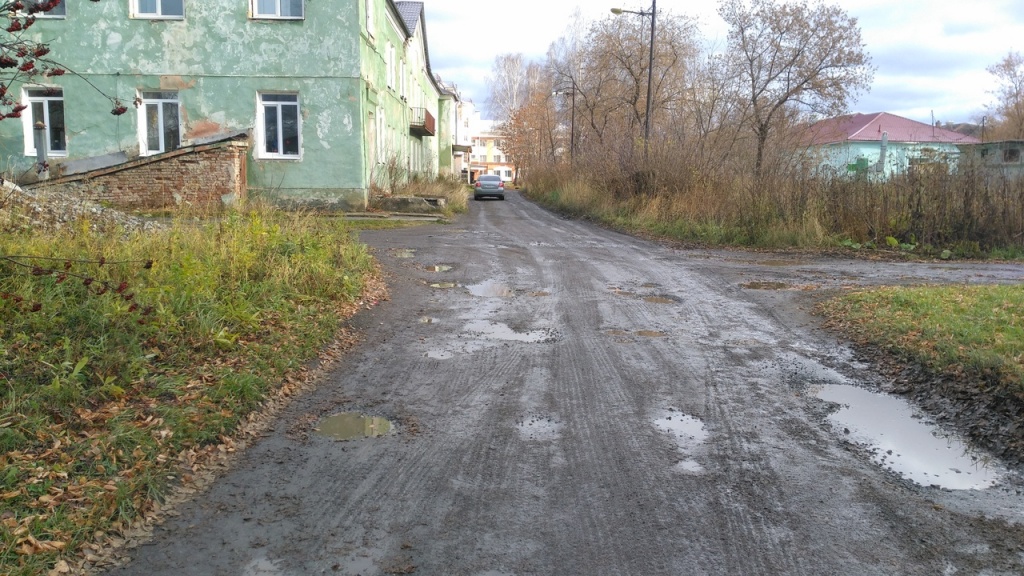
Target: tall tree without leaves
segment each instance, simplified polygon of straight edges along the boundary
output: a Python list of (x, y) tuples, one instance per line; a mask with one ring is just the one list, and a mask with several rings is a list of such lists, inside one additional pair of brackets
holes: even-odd
[[(17, 99), (17, 91), (11, 89), (19, 84), (32, 83), (43, 83), (50, 79), (68, 74), (68, 69), (52, 58), (48, 44), (29, 39), (26, 35), (36, 22), (38, 16), (52, 11), (60, 5), (60, 0), (0, 0), (0, 23), (7, 23), (0, 35), (0, 120), (20, 117), (27, 107)], [(128, 109), (115, 97), (107, 96), (113, 104), (111, 113), (117, 115), (125, 113)]]
[(996, 137), (1004, 139), (1024, 139), (1024, 56), (1020, 53), (1011, 51), (1003, 60), (996, 64), (987, 68), (987, 71), (994, 75), (999, 81), (999, 86), (994, 93), (998, 100), (995, 106), (995, 112), (998, 117), (999, 123), (996, 129)]
[(728, 41), (742, 84), (742, 93), (747, 109), (747, 122), (756, 135), (755, 176), (761, 177), (766, 147), (776, 124), (793, 113), (831, 115), (845, 112), (852, 97), (870, 86), (873, 74), (856, 19), (838, 7), (826, 5), (819, 0), (812, 4), (802, 0), (784, 4), (769, 0), (753, 0), (748, 8), (743, 0), (722, 0), (718, 12), (730, 27)]
[(491, 114), (499, 121), (506, 122), (513, 118), (516, 112), (524, 103), (528, 89), (528, 65), (521, 53), (515, 54), (504, 54), (497, 56), (492, 66), (492, 75), (489, 80), (490, 92), (489, 102)]

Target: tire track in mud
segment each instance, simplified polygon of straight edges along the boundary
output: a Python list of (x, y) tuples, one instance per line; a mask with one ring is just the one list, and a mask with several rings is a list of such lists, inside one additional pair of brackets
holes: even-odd
[[(360, 319), (368, 339), (321, 388), (298, 401), (275, 433), (247, 453), (240, 466), (160, 533), (123, 574), (220, 573), (250, 575), (415, 573), (423, 575), (630, 574), (933, 574), (952, 568), (968, 571), (990, 560), (997, 566), (1024, 567), (1011, 550), (992, 545), (992, 552), (948, 554), (923, 539), (965, 547), (1000, 542), (985, 525), (934, 509), (924, 492), (893, 480), (824, 427), (822, 409), (810, 410), (806, 386), (856, 371), (835, 354), (836, 345), (791, 319), (785, 293), (773, 298), (739, 287), (752, 276), (745, 263), (758, 257), (678, 252), (578, 222), (559, 220), (510, 193), (507, 202), (476, 202), (456, 225), (366, 233), (393, 278), (393, 299)], [(285, 433), (310, 416), (357, 409), (416, 425), (386, 438), (341, 443)], [(667, 416), (698, 419), (707, 435), (690, 445), (658, 424)], [(496, 296), (479, 295), (471, 290), (488, 280), (508, 286)], [(555, 338), (541, 342), (515, 336), (546, 329)], [(800, 266), (801, 274), (820, 275), (813, 267)], [(451, 271), (428, 270), (438, 264), (452, 265)], [(450, 289), (431, 288), (436, 282), (452, 282)]]

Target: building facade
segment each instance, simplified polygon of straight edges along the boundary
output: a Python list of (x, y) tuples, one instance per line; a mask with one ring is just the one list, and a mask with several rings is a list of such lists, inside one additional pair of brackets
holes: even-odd
[[(248, 135), (249, 151), (244, 163), (249, 192), (285, 204), (355, 208), (365, 207), (372, 189), (418, 174), (437, 176), (440, 164), (437, 130), (441, 93), (430, 70), (424, 3), (379, 0), (111, 0), (103, 2), (67, 2), (32, 26), (31, 37), (49, 43), (52, 58), (74, 73), (13, 87), (29, 107), (17, 121), (0, 121), (0, 146), (16, 179), (31, 179), (38, 151), (32, 125), (43, 122), (51, 178), (161, 154), (240, 133)], [(122, 102), (128, 113), (112, 117), (110, 97)]]
[(978, 138), (886, 113), (854, 114), (823, 120), (810, 125), (804, 132), (805, 155), (816, 165), (819, 172), (835, 175), (861, 175), (880, 180), (886, 180), (897, 174), (904, 174), (915, 170), (948, 171), (956, 169), (963, 147), (979, 143)]

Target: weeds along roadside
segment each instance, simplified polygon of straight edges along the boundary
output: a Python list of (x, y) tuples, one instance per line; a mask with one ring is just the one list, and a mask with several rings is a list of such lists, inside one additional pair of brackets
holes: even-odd
[(757, 180), (741, 170), (705, 169), (677, 159), (654, 157), (646, 170), (584, 156), (572, 167), (565, 163), (530, 166), (526, 186), (529, 196), (547, 207), (576, 216), (588, 218), (623, 229), (699, 245), (779, 249), (795, 248), (885, 252), (923, 257), (964, 258), (1019, 258), (1024, 256), (1024, 179), (966, 168), (957, 173), (918, 171), (879, 181), (864, 177), (825, 177), (795, 166), (766, 172)]
[(0, 382), (3, 386), (0, 423), (0, 574), (44, 574), (60, 562), (79, 562), (81, 548), (99, 533), (116, 533), (146, 514), (177, 482), (177, 456), (188, 450), (221, 442), (287, 378), (303, 368), (337, 333), (343, 313), (357, 303), (375, 273), (373, 260), (345, 221), (256, 207), (230, 212), (211, 219), (177, 218), (164, 230), (128, 234), (91, 232), (88, 222), (56, 234), (0, 233)]

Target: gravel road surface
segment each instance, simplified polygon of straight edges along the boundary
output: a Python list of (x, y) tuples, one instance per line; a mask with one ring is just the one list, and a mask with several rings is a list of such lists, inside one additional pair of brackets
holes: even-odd
[[(109, 574), (182, 575), (418, 574), (423, 575), (907, 575), (1024, 573), (1024, 498), (1019, 473), (982, 453), (963, 452), (955, 437), (941, 441), (969, 463), (949, 465), (943, 455), (914, 455), (918, 442), (885, 444), (874, 429), (903, 418), (868, 409), (868, 423), (843, 420), (844, 401), (828, 401), (836, 391), (875, 390), (886, 381), (866, 359), (856, 356), (809, 313), (814, 300), (851, 286), (918, 282), (969, 283), (1022, 282), (1024, 267), (1005, 264), (899, 263), (731, 251), (677, 250), (552, 215), (510, 191), (506, 201), (476, 202), (452, 224), (363, 233), (387, 272), (392, 299), (352, 320), (365, 338), (316, 389), (293, 401), (262, 440), (239, 456), (236, 465), (155, 532), (152, 541), (131, 551), (134, 560)], [(354, 430), (330, 417), (349, 413), (385, 419), (356, 422), (356, 431), (372, 436), (341, 441)], [(908, 407), (904, 419), (926, 426), (930, 419)]]

